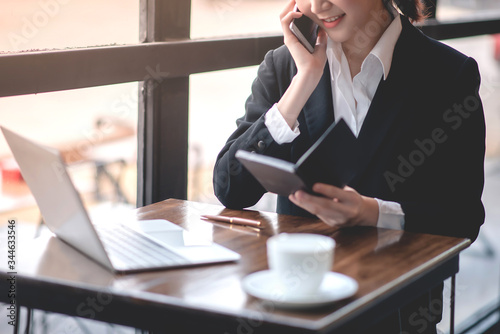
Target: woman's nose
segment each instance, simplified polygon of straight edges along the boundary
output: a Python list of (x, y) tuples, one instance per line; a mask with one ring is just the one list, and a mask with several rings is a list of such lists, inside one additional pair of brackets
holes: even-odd
[(316, 14), (320, 13), (330, 8), (332, 4), (327, 0), (311, 0), (311, 11)]

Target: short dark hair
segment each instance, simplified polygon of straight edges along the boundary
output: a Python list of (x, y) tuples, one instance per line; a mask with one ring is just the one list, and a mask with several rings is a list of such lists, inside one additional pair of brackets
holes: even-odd
[(414, 22), (418, 22), (423, 20), (428, 17), (427, 8), (423, 0), (383, 0), (385, 7), (393, 6), (399, 10), (403, 15), (407, 17)]

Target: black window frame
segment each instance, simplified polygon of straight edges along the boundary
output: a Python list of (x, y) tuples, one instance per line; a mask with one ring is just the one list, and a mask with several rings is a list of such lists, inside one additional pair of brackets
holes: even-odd
[[(267, 50), (278, 47), (283, 43), (282, 36), (261, 34), (207, 39), (190, 39), (191, 2), (184, 0), (140, 0), (140, 43), (133, 45), (80, 48), (64, 50), (10, 53), (0, 54), (0, 97), (49, 92), (139, 81), (138, 164), (137, 206), (143, 206), (169, 198), (187, 199), (188, 118), (189, 110), (189, 75), (194, 74), (260, 64)], [(432, 1), (430, 18), (419, 26), (425, 34), (436, 39), (448, 39), (500, 33), (500, 18), (481, 20), (460, 20), (441, 23), (436, 18), (436, 1)]]
[[(140, 0), (140, 43), (133, 45), (80, 48), (64, 50), (10, 53), (0, 53), (0, 97), (4, 97), (100, 86), (130, 82), (139, 82), (138, 148), (137, 175), (137, 206), (143, 206), (169, 198), (187, 199), (189, 80), (191, 74), (236, 68), (259, 64), (268, 50), (278, 47), (284, 42), (282, 36), (261, 34), (207, 39), (190, 39), (191, 0)], [(431, 6), (429, 18), (420, 27), (427, 36), (440, 40), (500, 33), (500, 12), (497, 18), (481, 19), (471, 18), (442, 22), (436, 19), (436, 0), (426, 0)], [(482, 318), (470, 324), (469, 328), (476, 326), (478, 322), (500, 309), (498, 305), (477, 312)]]

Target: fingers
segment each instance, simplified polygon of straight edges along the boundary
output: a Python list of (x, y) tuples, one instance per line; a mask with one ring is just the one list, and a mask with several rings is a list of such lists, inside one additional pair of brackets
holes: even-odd
[(283, 19), (288, 13), (292, 12), (296, 3), (295, 4), (295, 0), (290, 0), (286, 5), (285, 7), (280, 14), (280, 19)]
[(284, 9), (280, 14), (281, 24), (285, 42), (285, 44), (293, 42), (298, 43), (299, 41), (291, 31), (290, 29), (290, 25), (293, 19), (299, 18), (303, 15), (302, 13), (293, 11), (295, 4), (295, 0), (293, 0), (288, 3)]
[(340, 188), (334, 186), (321, 183), (317, 183), (313, 185), (313, 191), (327, 197), (327, 198), (334, 199), (343, 200), (345, 197), (344, 190)]
[(315, 196), (307, 193), (303, 191), (298, 191), (288, 197), (295, 204), (301, 207), (311, 213), (318, 216), (327, 214), (327, 212), (332, 211), (343, 212), (344, 210), (343, 205), (334, 200), (325, 197)]
[(290, 201), (300, 207), (317, 216), (326, 223), (331, 226), (344, 226), (359, 225), (364, 222), (360, 218), (360, 213), (363, 212), (363, 201), (362, 196), (358, 194), (355, 190), (349, 187), (340, 188), (330, 185), (318, 183), (313, 186), (313, 191), (324, 196), (314, 196), (303, 191), (299, 191), (289, 197)]
[(350, 201), (355, 198), (359, 195), (352, 187), (346, 186), (344, 188), (334, 187), (336, 186), (321, 183), (317, 183), (313, 185), (313, 191), (318, 193), (329, 198), (336, 200), (340, 202), (346, 202)]
[(319, 28), (318, 33), (318, 35), (315, 47), (315, 53), (324, 53), (326, 52), (327, 44), (327, 35), (325, 31), (323, 29)]
[(290, 25), (293, 19), (300, 18), (304, 13), (294, 11), (295, 1), (290, 0), (280, 14), (281, 24), (284, 38), (284, 42), (291, 54), (297, 67), (297, 73), (306, 78), (308, 82), (315, 82), (315, 86), (323, 74), (324, 67), (326, 62), (326, 55), (327, 37), (324, 31), (320, 33), (316, 41), (319, 45), (312, 55), (305, 47), (304, 47), (296, 36), (291, 32)]
[(316, 196), (313, 196), (302, 191), (299, 191), (294, 194), (290, 195), (289, 198), (294, 204), (302, 208), (315, 215), (324, 222), (330, 226), (335, 227), (339, 227), (346, 226), (346, 220), (344, 214), (341, 213), (337, 203), (336, 203), (330, 199), (325, 198)]

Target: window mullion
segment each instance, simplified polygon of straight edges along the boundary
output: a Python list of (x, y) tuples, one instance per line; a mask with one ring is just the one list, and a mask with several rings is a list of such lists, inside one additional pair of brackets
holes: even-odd
[[(170, 198), (187, 199), (188, 116), (189, 76), (170, 78), (159, 69), (159, 76), (146, 80), (140, 87), (139, 125), (138, 132), (138, 192), (137, 205), (142, 206)], [(182, 0), (141, 0), (141, 37), (147, 42), (160, 42), (170, 40), (189, 39), (191, 5), (190, 1)]]

